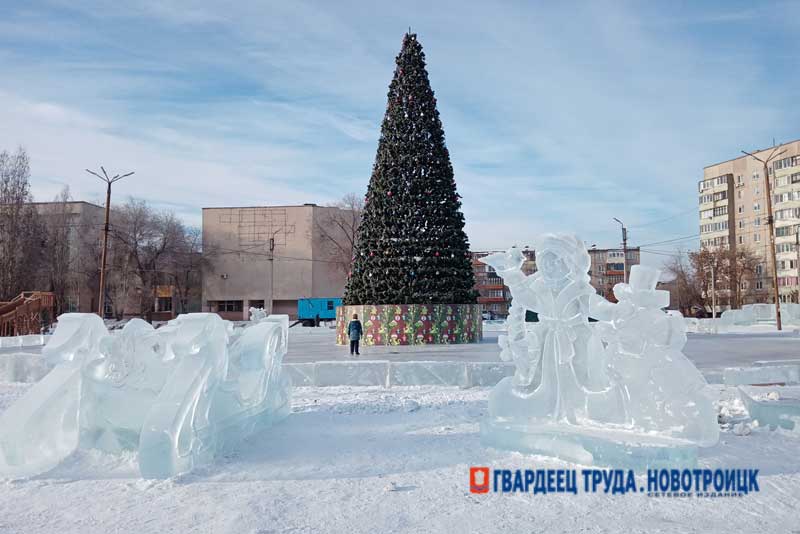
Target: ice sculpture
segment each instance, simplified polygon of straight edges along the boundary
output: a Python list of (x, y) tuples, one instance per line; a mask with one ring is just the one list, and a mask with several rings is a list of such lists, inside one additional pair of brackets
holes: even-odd
[[(584, 464), (625, 465), (692, 464), (696, 459), (696, 447), (716, 444), (719, 430), (712, 401), (704, 396), (705, 379), (681, 352), (686, 340), (683, 317), (667, 315), (662, 309), (668, 305), (668, 293), (655, 289), (660, 271), (640, 265), (632, 267), (630, 284), (617, 284), (613, 291), (619, 303), (614, 304), (600, 297), (589, 283), (590, 258), (581, 240), (570, 234), (544, 234), (536, 243), (537, 272), (527, 277), (521, 270), (524, 258), (516, 248), (481, 259), (496, 270), (512, 293), (512, 305), (508, 320), (508, 334), (499, 338), (502, 359), (516, 363), (515, 376), (503, 379), (489, 395), (489, 416), (480, 429), (486, 445), (557, 456)], [(527, 310), (538, 313), (538, 322), (525, 323)]]
[(741, 398), (752, 420), (758, 421), (759, 425), (767, 427), (772, 430), (779, 428), (797, 432), (800, 427), (800, 386), (765, 387), (761, 386), (741, 386), (739, 389)]
[[(774, 324), (776, 320), (774, 304), (769, 304), (762, 303), (744, 305), (739, 309), (732, 309), (722, 312), (720, 319), (720, 323), (722, 327), (739, 326), (750, 326), (758, 324)], [(794, 303), (781, 303), (781, 313), (782, 323), (788, 325), (796, 325), (800, 324), (800, 304)]]
[(289, 415), (291, 382), (281, 368), (288, 341), (288, 316), (268, 316), (237, 332), (216, 314), (200, 313), (181, 315), (157, 330), (143, 320), (133, 319), (117, 334), (109, 335), (99, 317), (91, 314), (62, 314), (53, 338), (43, 351), (58, 363), (53, 371), (0, 416), (0, 476), (20, 477), (37, 475), (53, 468), (78, 448), (95, 448), (115, 453), (125, 450), (137, 450), (140, 472), (146, 478), (163, 478), (190, 471), (252, 434)]

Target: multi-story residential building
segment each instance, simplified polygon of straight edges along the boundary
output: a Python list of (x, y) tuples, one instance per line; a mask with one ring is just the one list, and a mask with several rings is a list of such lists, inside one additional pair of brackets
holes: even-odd
[[(341, 230), (330, 218), (344, 211), (337, 208), (307, 204), (298, 206), (204, 208), (202, 215), (203, 249), (209, 266), (204, 270), (202, 306), (204, 311), (216, 312), (228, 320), (245, 320), (250, 307), (264, 308), (268, 313), (287, 314), (294, 319), (298, 316), (298, 299), (342, 297), (350, 258), (341, 258), (330, 244)], [(340, 242), (347, 242), (347, 236), (341, 235)]]
[[(477, 251), (472, 253), (472, 263), (475, 279), (475, 289), (479, 292), (478, 301), (485, 315), (493, 317), (503, 318), (507, 316), (511, 300), (510, 291), (504, 284), (502, 279), (491, 266), (482, 263), (480, 259), (498, 251)], [(524, 249), (523, 253), (526, 259), (522, 267), (524, 274), (531, 274), (536, 271), (534, 250)]]
[(626, 271), (629, 276), (632, 265), (640, 264), (640, 247), (632, 247), (627, 249), (627, 257), (622, 248), (614, 249), (600, 249), (593, 247), (588, 250), (591, 260), (590, 277), (592, 285), (600, 295), (612, 302), (616, 301), (612, 291), (615, 284), (624, 282)]
[[(769, 217), (764, 178), (763, 164), (750, 156), (743, 155), (737, 158), (705, 167), (703, 177), (699, 184), (699, 221), (701, 246), (713, 249), (726, 247), (734, 252), (743, 246), (754, 255), (757, 261), (754, 274), (741, 282), (742, 303), (773, 302), (773, 271), (768, 230)], [(800, 225), (800, 139), (778, 146), (775, 154), (783, 152), (769, 163), (768, 170), (772, 198), (780, 298), (784, 301), (796, 301), (798, 292), (798, 257), (797, 236)], [(775, 151), (775, 147), (752, 152), (764, 161)]]

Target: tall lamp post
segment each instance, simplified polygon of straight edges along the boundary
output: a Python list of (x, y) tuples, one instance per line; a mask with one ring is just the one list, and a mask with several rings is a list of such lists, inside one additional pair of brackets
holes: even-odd
[(110, 178), (105, 170), (101, 165), (102, 176), (96, 172), (86, 169), (87, 172), (97, 177), (107, 184), (104, 230), (103, 245), (101, 259), (101, 263), (99, 287), (98, 314), (103, 319), (104, 317), (105, 291), (105, 276), (107, 261), (107, 251), (109, 227), (111, 191), (112, 184), (126, 177), (135, 174), (131, 172), (121, 175), (118, 174)]
[(774, 297), (776, 313), (776, 320), (777, 330), (782, 330), (782, 326), (778, 284), (777, 261), (775, 242), (774, 220), (772, 206), (772, 195), (769, 178), (768, 165), (772, 160), (786, 152), (785, 149), (779, 152), (777, 152), (780, 147), (775, 147), (765, 161), (752, 153), (742, 150), (743, 153), (762, 163), (763, 167), (767, 213), (767, 218), (769, 237), (770, 254), (773, 266), (773, 279)]
[(627, 253), (627, 229), (622, 221), (615, 217), (612, 219), (620, 224), (622, 232), (623, 256), (623, 282), (626, 283), (628, 282), (628, 276)]

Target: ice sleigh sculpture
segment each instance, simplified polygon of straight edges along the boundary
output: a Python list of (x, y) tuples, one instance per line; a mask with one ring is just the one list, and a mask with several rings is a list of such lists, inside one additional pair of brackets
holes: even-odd
[[(546, 234), (536, 241), (537, 272), (527, 277), (521, 270), (524, 257), (517, 248), (485, 257), (481, 261), (493, 267), (511, 290), (513, 304), (508, 317), (508, 336), (500, 336), (501, 358), (516, 363), (515, 376), (503, 379), (490, 393), (488, 417), (481, 425), (482, 442), (489, 446), (553, 456), (582, 464), (637, 468), (696, 464), (697, 448), (717, 444), (719, 433), (716, 410), (703, 390), (707, 382), (681, 351), (686, 342), (684, 318), (667, 314), (662, 310), (669, 305), (669, 293), (655, 289), (660, 271), (646, 266), (633, 265), (629, 283), (614, 286), (615, 304), (600, 297), (589, 283), (590, 258), (581, 239), (571, 234)], [(526, 323), (527, 310), (538, 312), (538, 322)]]
[(286, 417), (291, 409), (291, 382), (281, 368), (288, 341), (288, 315), (256, 316), (255, 324), (236, 331), (216, 314), (200, 313), (182, 315), (157, 330), (141, 319), (132, 319), (118, 334), (110, 335), (98, 315), (73, 313), (60, 316), (57, 329), (42, 353), (56, 367), (0, 416), (0, 477), (29, 477), (49, 471), (78, 449), (94, 448), (113, 453), (129, 450), (138, 451), (139, 470), (144, 478), (167, 478), (211, 462), (216, 455), (234, 446), (244, 438)]

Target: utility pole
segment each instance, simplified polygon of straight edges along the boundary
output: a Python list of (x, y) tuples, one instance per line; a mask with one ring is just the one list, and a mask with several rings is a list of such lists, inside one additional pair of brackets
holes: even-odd
[(278, 233), (286, 229), (282, 227), (273, 232), (269, 240), (269, 250), (270, 254), (268, 260), (270, 263), (270, 293), (269, 306), (267, 314), (273, 314), (274, 298), (274, 261), (275, 239)]
[(273, 313), (274, 295), (274, 254), (275, 242), (274, 237), (270, 237), (269, 244), (270, 255), (269, 259), (270, 265), (270, 293), (269, 306), (267, 314), (270, 315)]
[(103, 244), (101, 260), (98, 306), (98, 315), (104, 319), (105, 287), (105, 276), (107, 261), (107, 252), (109, 227), (111, 192), (112, 184), (126, 177), (135, 174), (131, 172), (121, 175), (118, 174), (110, 178), (105, 170), (101, 165), (102, 176), (96, 172), (86, 169), (87, 172), (97, 177), (107, 184), (104, 229)]
[(710, 268), (711, 272), (711, 282), (712, 304), (712, 320), (716, 320), (716, 302), (715, 279), (715, 273), (714, 264), (712, 263)]
[(798, 277), (796, 279), (797, 293), (796, 297), (796, 301), (800, 304), (800, 226), (798, 226), (795, 236), (796, 238), (795, 249), (797, 257), (796, 260), (796, 268), (798, 273)]
[(627, 250), (627, 229), (622, 221), (614, 217), (613, 219), (621, 225), (622, 234), (623, 254), (623, 282), (626, 283), (628, 282), (628, 273)]
[(749, 152), (742, 150), (743, 153), (762, 163), (764, 177), (769, 237), (770, 254), (773, 268), (773, 277), (774, 297), (776, 312), (776, 322), (777, 330), (782, 330), (777, 268), (777, 260), (775, 242), (774, 217), (772, 207), (772, 191), (770, 186), (768, 165), (774, 158), (779, 156), (786, 152), (785, 149), (777, 153), (780, 146), (774, 148), (766, 160), (760, 158)]

